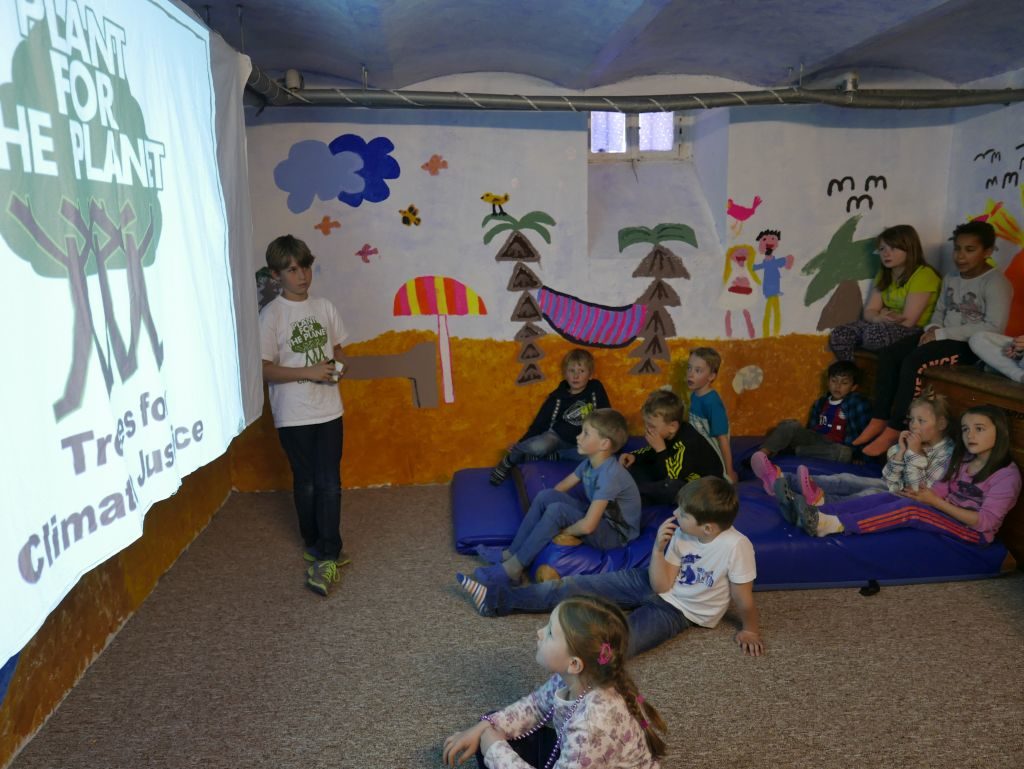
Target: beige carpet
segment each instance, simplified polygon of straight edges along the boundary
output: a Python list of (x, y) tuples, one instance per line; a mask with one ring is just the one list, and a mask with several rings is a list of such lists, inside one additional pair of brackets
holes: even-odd
[[(544, 679), (533, 660), (533, 635), (539, 616), (480, 619), (453, 589), (453, 573), (477, 565), (452, 549), (447, 486), (346, 491), (344, 521), (346, 548), (354, 557), (335, 593), (325, 600), (303, 588), (301, 555), (289, 494), (235, 494), (86, 675), (43, 729), (12, 763), (16, 769), (229, 767), (403, 769), (440, 766), (440, 744), (446, 735), (475, 721), (482, 711), (510, 702)], [(731, 640), (733, 626), (693, 631), (634, 661), (633, 670), (645, 694), (665, 712), (670, 726), (668, 767), (815, 767), (1020, 767), (1024, 760), (1024, 573), (988, 581), (888, 588), (867, 599), (853, 589), (757, 593), (770, 654), (762, 659), (743, 658)]]

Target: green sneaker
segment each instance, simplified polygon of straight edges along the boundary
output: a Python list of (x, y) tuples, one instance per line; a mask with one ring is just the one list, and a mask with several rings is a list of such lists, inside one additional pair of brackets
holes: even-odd
[[(311, 564), (320, 560), (324, 560), (318, 550), (314, 546), (304, 550), (303, 555), (304, 560)], [(350, 564), (353, 560), (342, 550), (334, 561), (339, 568)]]
[(307, 576), (306, 585), (312, 590), (324, 596), (328, 595), (329, 588), (331, 583), (336, 583), (340, 580), (340, 576), (336, 562), (332, 560), (316, 561), (307, 570)]

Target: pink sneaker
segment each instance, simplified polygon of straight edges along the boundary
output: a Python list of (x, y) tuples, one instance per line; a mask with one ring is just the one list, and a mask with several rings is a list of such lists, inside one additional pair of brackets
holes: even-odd
[(821, 488), (815, 483), (806, 466), (800, 465), (797, 470), (802, 495), (807, 503), (812, 506), (822, 506), (825, 502), (825, 494)]
[(774, 488), (776, 480), (782, 475), (780, 468), (771, 461), (766, 453), (762, 451), (757, 451), (751, 457), (751, 467), (754, 473), (762, 483), (764, 489), (767, 494), (774, 497)]

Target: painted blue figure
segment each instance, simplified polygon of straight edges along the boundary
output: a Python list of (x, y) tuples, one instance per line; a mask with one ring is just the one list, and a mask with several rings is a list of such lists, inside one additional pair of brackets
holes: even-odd
[[(794, 261), (794, 256), (776, 257), (775, 252), (781, 239), (781, 230), (762, 230), (756, 239), (758, 252), (764, 256), (763, 261), (754, 265), (753, 270), (763, 271), (762, 292), (766, 300), (763, 324), (763, 336), (779, 335), (781, 322), (781, 312), (779, 298), (782, 294), (781, 285), (781, 270), (791, 269)], [(774, 324), (774, 331), (770, 330)]]

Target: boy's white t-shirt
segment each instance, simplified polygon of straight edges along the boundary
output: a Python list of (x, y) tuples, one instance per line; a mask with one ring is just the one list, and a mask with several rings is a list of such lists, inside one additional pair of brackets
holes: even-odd
[[(303, 301), (294, 301), (278, 296), (266, 305), (260, 313), (261, 358), (280, 366), (303, 367), (330, 359), (335, 345), (340, 344), (347, 336), (339, 315), (330, 300), (319, 297), (309, 297)], [(304, 380), (295, 382), (269, 383), (270, 401), (275, 427), (288, 427), (323, 423), (343, 416), (343, 406), (338, 385), (330, 382), (323, 383)]]
[(680, 610), (691, 622), (706, 627), (714, 627), (726, 612), (730, 602), (730, 582), (739, 584), (753, 581), (756, 577), (756, 567), (753, 547), (749, 539), (732, 526), (707, 543), (702, 543), (695, 537), (677, 529), (665, 553), (666, 562), (681, 566), (675, 582), (669, 591), (659, 596)]

